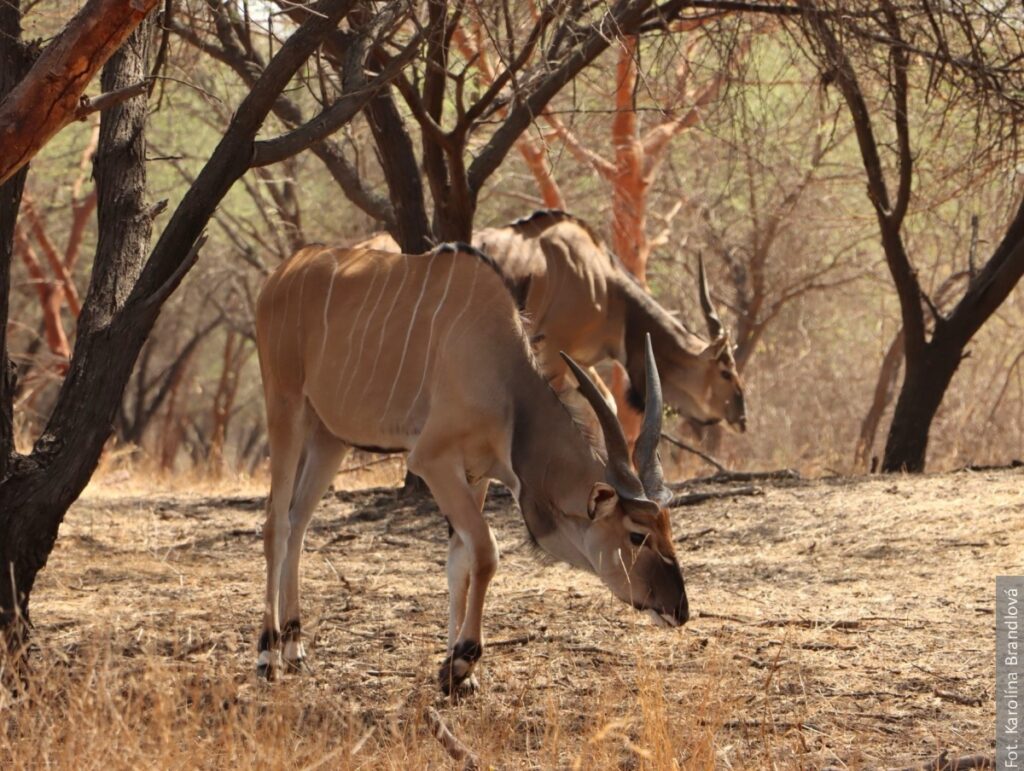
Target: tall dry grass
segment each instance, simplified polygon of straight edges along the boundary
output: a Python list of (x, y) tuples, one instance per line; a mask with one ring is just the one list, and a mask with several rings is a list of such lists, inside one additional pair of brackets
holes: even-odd
[[(681, 707), (665, 693), (665, 683), (651, 663), (628, 661), (620, 672), (580, 672), (593, 683), (589, 703), (566, 705), (553, 690), (538, 714), (535, 700), (523, 698), (534, 683), (517, 683), (501, 696), (478, 695), (455, 706), (436, 696), (432, 680), (424, 676), (397, 704), (362, 706), (358, 693), (335, 693), (313, 675), (267, 686), (216, 654), (199, 663), (181, 659), (182, 652), (143, 650), (123, 640), (115, 644), (97, 635), (68, 650), (35, 650), (32, 671), (28, 684), (18, 692), (6, 691), (0, 697), (0, 769), (212, 769), (261, 768), (400, 769), (458, 767), (432, 735), (424, 716), (428, 707), (436, 707), (452, 731), (478, 756), (483, 767), (546, 768), (715, 769), (718, 733), (737, 710), (722, 657), (713, 656), (691, 698)], [(429, 659), (423, 660), (423, 674), (434, 672)]]

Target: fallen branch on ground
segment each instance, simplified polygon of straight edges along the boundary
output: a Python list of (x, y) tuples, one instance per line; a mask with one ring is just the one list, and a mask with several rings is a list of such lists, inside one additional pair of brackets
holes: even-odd
[(713, 475), (691, 479), (671, 484), (670, 488), (677, 489), (702, 484), (716, 484), (736, 482), (765, 481), (775, 481), (784, 480), (795, 481), (803, 479), (797, 470), (786, 468), (777, 470), (748, 472), (723, 470)]
[(689, 534), (683, 534), (675, 539), (678, 544), (690, 540), (697, 540), (706, 535), (716, 532), (716, 528), (712, 527), (705, 528), (695, 533)]
[(481, 767), (479, 759), (463, 742), (456, 737), (448, 727), (437, 710), (432, 707), (427, 707), (424, 713), (432, 733), (441, 744), (452, 759), (463, 764), (464, 771), (475, 771)]
[(727, 468), (719, 461), (709, 454), (673, 436), (663, 432), (660, 437), (677, 447), (698, 456), (706, 462), (715, 467), (721, 472), (727, 472)]
[(941, 699), (963, 705), (968, 706), (981, 706), (983, 702), (982, 698), (966, 696), (950, 691), (937, 689), (933, 693)]
[(668, 504), (668, 508), (676, 508), (695, 505), (712, 499), (762, 495), (764, 491), (759, 488), (751, 486), (746, 486), (722, 491), (695, 493), (678, 495), (674, 496)]
[(861, 620), (837, 620), (815, 619), (792, 619), (782, 618), (780, 619), (773, 619), (756, 622), (752, 625), (761, 627), (776, 626), (795, 626), (805, 628), (825, 628), (845, 630), (855, 630), (861, 628)]
[(971, 769), (995, 769), (994, 759), (990, 756), (980, 754), (968, 756), (951, 756), (944, 750), (936, 759), (926, 762), (922, 765), (909, 766), (896, 771), (967, 771)]

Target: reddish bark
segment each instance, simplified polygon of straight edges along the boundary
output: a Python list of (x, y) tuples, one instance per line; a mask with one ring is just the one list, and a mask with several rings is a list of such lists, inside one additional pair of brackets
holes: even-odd
[(25, 265), (39, 298), (43, 312), (44, 330), (47, 346), (50, 352), (62, 360), (58, 367), (61, 374), (66, 372), (71, 351), (60, 313), (63, 302), (63, 292), (45, 273), (30, 243), (20, 227), (15, 228), (15, 247)]
[(27, 74), (0, 104), (0, 184), (8, 179), (27, 163), (56, 133), (78, 117), (83, 92), (96, 73), (156, 4), (158, 0), (89, 0), (38, 58)]
[[(545, 206), (549, 208), (566, 209), (566, 203), (549, 165), (545, 146), (542, 141), (523, 135), (517, 141), (515, 145), (535, 179)], [(482, 33), (480, 25), (477, 21), (472, 26), (474, 41), (470, 40), (463, 29), (457, 28), (453, 36), (453, 41), (467, 61), (474, 62), (484, 86), (490, 86), (495, 81), (495, 70), (482, 45)], [(502, 109), (499, 114), (505, 115), (508, 110)]]
[(233, 412), (239, 381), (240, 369), (251, 352), (245, 351), (244, 340), (233, 331), (229, 330), (226, 336), (222, 364), (222, 369), (214, 399), (213, 414), (213, 427), (209, 455), (209, 465), (215, 474), (220, 474), (223, 469), (223, 451), (229, 422)]
[(81, 306), (77, 290), (72, 280), (64, 258), (58, 252), (52, 241), (49, 237), (42, 219), (35, 207), (32, 198), (26, 193), (23, 199), (23, 213), (28, 220), (32, 235), (42, 250), (53, 272), (57, 278), (62, 288), (62, 294), (66, 296), (70, 312), (77, 318), (81, 310)]
[[(688, 90), (688, 64), (682, 63), (678, 90), (689, 106), (680, 114), (674, 115), (640, 135), (633, 97), (637, 84), (636, 53), (636, 37), (627, 37), (622, 40), (616, 72), (615, 115), (612, 125), (612, 144), (615, 152), (614, 161), (608, 160), (584, 145), (559, 119), (547, 112), (544, 117), (577, 160), (590, 166), (612, 185), (612, 247), (627, 269), (646, 287), (646, 265), (652, 248), (646, 234), (647, 196), (673, 137), (700, 123), (702, 109), (717, 98), (728, 79), (727, 69), (718, 73), (696, 93), (690, 94)], [(733, 57), (742, 56), (750, 46), (748, 39), (738, 44)], [(697, 23), (689, 23), (688, 29), (696, 28)]]

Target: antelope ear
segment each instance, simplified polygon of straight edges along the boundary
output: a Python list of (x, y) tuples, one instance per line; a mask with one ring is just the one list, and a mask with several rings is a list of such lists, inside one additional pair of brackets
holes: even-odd
[(595, 521), (607, 516), (614, 512), (619, 501), (619, 496), (613, 487), (605, 483), (600, 482), (595, 483), (591, 491), (588, 503), (588, 512), (590, 519)]
[(705, 360), (719, 359), (723, 353), (729, 352), (729, 341), (726, 336), (722, 335), (713, 340), (699, 355), (699, 358)]

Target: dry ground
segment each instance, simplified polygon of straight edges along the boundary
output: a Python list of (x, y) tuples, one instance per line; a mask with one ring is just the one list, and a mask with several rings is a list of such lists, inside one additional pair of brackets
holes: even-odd
[(110, 484), (91, 489), (71, 512), (34, 594), (36, 692), (7, 707), (6, 731), (0, 737), (0, 767), (136, 768), (148, 767), (445, 768), (451, 763), (423, 721), (424, 708), (435, 705), (455, 732), (489, 764), (502, 768), (892, 768), (933, 757), (942, 750), (991, 752), (993, 731), (994, 575), (1024, 572), (1024, 475), (1018, 470), (765, 485), (763, 496), (716, 500), (675, 510), (673, 519), (694, 617), (683, 630), (662, 630), (610, 596), (595, 579), (560, 566), (542, 566), (524, 543), (524, 529), (508, 496), (492, 493), (487, 508), (504, 556), (489, 596), (481, 694), (452, 707), (435, 694), (434, 673), (443, 654), (446, 610), (445, 527), (430, 500), (402, 500), (390, 489), (337, 493), (320, 506), (304, 556), (304, 626), (312, 635), (313, 674), (267, 687), (252, 676), (263, 588), (262, 499), (254, 495), (120, 492)]

